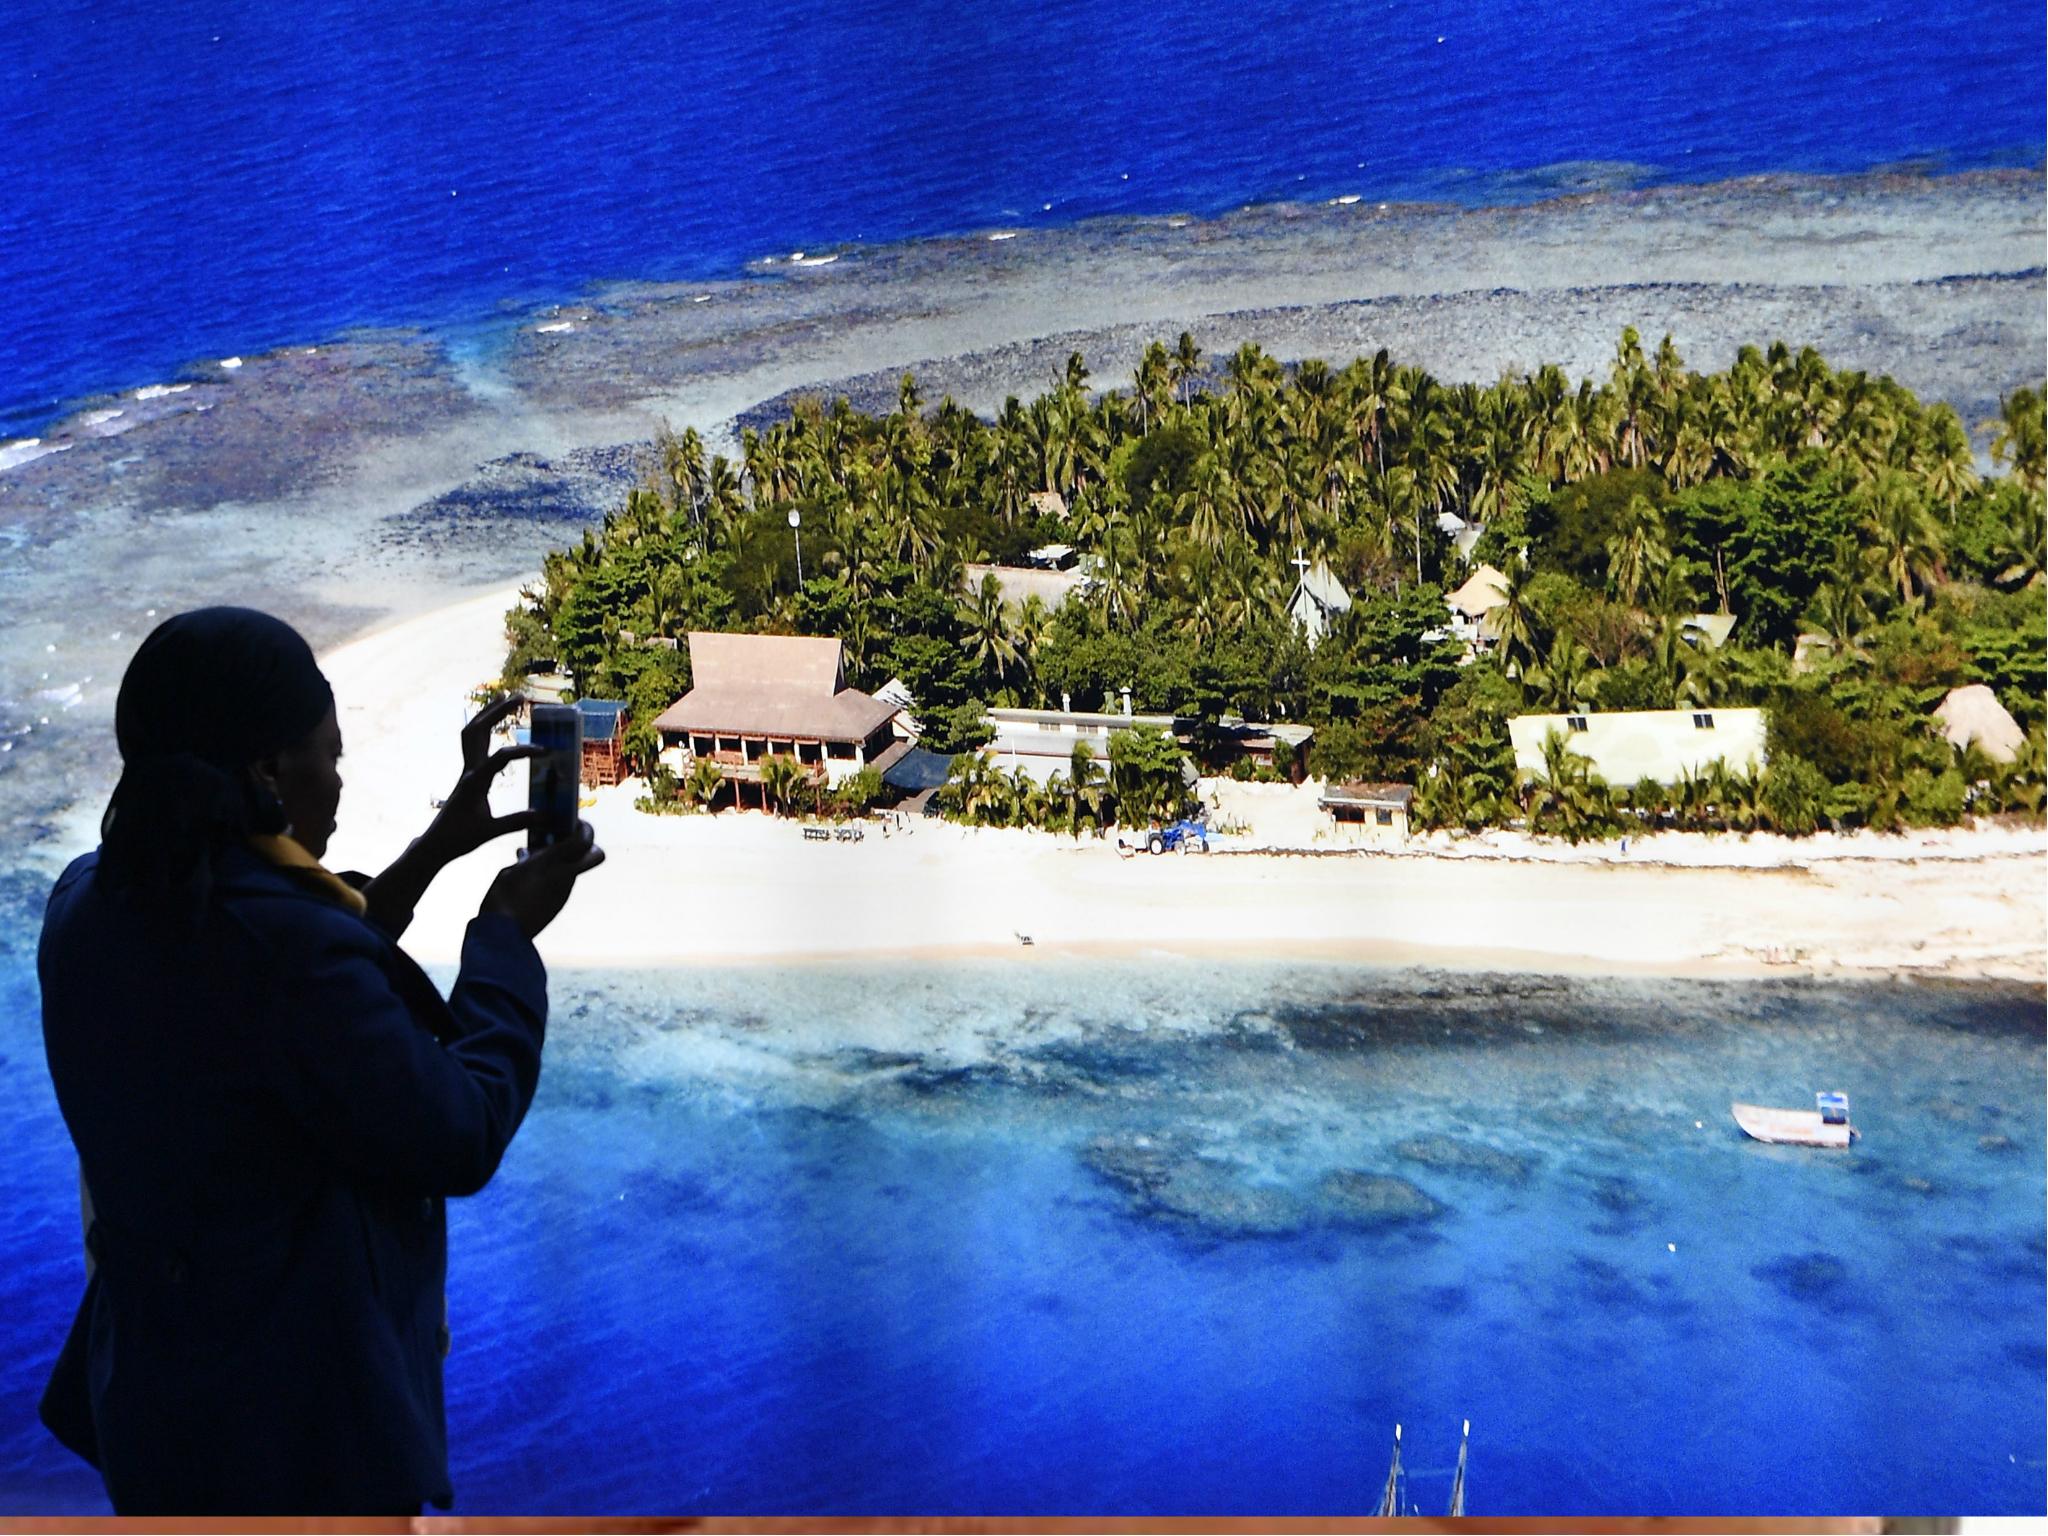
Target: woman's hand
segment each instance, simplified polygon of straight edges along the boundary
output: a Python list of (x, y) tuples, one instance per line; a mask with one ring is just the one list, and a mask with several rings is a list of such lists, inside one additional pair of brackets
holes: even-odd
[(463, 769), (421, 841), (443, 865), (465, 855), (501, 835), (529, 829), (541, 816), (529, 809), (494, 817), (489, 806), (489, 791), (497, 775), (511, 763), (543, 755), (547, 749), (536, 745), (510, 746), (491, 753), (489, 746), (493, 729), (525, 701), (515, 694), (497, 700), (468, 722), (460, 733)]
[(594, 831), (588, 823), (579, 821), (575, 835), (566, 837), (537, 852), (524, 856), (498, 873), (481, 904), (480, 915), (503, 915), (512, 918), (529, 940), (537, 936), (564, 907), (578, 877), (601, 864), (606, 854), (594, 843)]
[(491, 730), (522, 702), (514, 694), (496, 702), (468, 722), (461, 732), (463, 767), (455, 786), (427, 831), (363, 889), (370, 919), (396, 940), (410, 924), (415, 907), (434, 878), (449, 863), (498, 836), (530, 827), (540, 817), (531, 809), (494, 817), (487, 800), (493, 779), (507, 764), (541, 754), (545, 749), (533, 746), (516, 746), (489, 752)]

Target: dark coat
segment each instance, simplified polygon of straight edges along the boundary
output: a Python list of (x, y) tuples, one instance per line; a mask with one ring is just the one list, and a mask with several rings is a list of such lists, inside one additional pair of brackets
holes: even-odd
[(468, 927), (458, 982), (448, 1000), (387, 935), (290, 875), (236, 849), (222, 867), (208, 923), (184, 935), (115, 903), (96, 878), (97, 854), (81, 857), (59, 878), (48, 907), (38, 960), (48, 1065), (96, 1212), (87, 1244), (98, 1263), (42, 1405), (46, 1424), (101, 1470), (118, 1513), (364, 1513), (450, 1502), (443, 1403), (445, 1196), (472, 1194), (489, 1180), (536, 1091), (546, 1012), (545, 973), (532, 945), (506, 916), (481, 916)]

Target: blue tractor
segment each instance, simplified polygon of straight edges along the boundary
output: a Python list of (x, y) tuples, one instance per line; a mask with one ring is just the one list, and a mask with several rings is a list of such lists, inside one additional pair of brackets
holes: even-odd
[(1145, 843), (1148, 852), (1157, 855), (1170, 851), (1185, 853), (1207, 853), (1209, 849), (1208, 829), (1203, 821), (1184, 818), (1162, 828), (1155, 828), (1148, 832)]

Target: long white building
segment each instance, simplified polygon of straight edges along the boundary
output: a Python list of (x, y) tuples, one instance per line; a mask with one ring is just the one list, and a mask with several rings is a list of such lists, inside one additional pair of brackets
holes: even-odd
[(1610, 785), (1631, 785), (1646, 777), (1668, 786), (1687, 772), (1700, 774), (1718, 759), (1734, 771), (1761, 770), (1767, 761), (1765, 712), (1756, 708), (1597, 712), (1517, 716), (1507, 722), (1518, 769), (1537, 775), (1543, 771), (1543, 742), (1552, 730), (1564, 735), (1571, 750), (1589, 759), (1595, 771)]

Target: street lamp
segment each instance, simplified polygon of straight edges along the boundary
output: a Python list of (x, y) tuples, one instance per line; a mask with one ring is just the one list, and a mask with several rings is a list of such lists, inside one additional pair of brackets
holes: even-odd
[(799, 509), (791, 508), (787, 515), (788, 526), (792, 529), (795, 543), (797, 574), (799, 590), (803, 583), (801, 552), (801, 537), (800, 533), (801, 515)]

